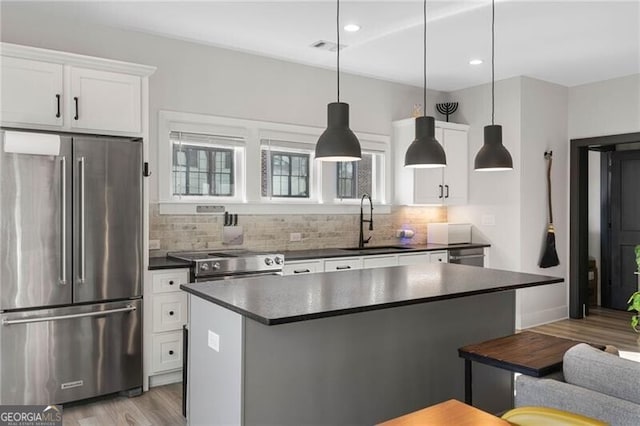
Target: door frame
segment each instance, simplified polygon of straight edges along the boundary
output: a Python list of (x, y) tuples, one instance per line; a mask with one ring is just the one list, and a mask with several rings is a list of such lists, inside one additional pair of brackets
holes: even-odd
[(570, 246), (569, 263), (569, 313), (571, 318), (583, 318), (588, 312), (589, 307), (588, 300), (588, 169), (588, 150), (608, 151), (614, 145), (640, 142), (640, 132), (622, 134), (574, 139), (570, 139), (570, 233), (569, 242)]

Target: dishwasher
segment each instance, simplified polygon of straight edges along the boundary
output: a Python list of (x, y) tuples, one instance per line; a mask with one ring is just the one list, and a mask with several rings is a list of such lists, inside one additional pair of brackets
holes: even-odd
[(469, 248), (449, 249), (449, 263), (456, 264), (460, 264), (474, 266), (484, 267), (484, 248), (479, 247), (477, 248)]

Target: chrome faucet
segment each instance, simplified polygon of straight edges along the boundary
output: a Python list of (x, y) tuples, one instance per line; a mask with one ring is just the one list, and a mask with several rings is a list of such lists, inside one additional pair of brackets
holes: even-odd
[[(370, 241), (372, 237), (371, 234), (365, 241), (363, 230), (363, 224), (368, 221), (369, 225), (369, 231), (373, 231), (373, 206), (371, 197), (366, 193), (361, 197), (360, 216), (360, 226), (359, 243), (358, 248), (364, 248), (364, 245)], [(369, 201), (370, 207), (370, 216), (369, 220), (364, 220), (363, 209), (363, 204), (366, 197)]]

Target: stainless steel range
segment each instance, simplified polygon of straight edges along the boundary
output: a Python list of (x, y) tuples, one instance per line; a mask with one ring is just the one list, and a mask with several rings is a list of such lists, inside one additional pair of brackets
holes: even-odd
[(281, 273), (284, 263), (284, 254), (254, 252), (242, 249), (224, 250), (205, 250), (167, 253), (167, 257), (183, 260), (191, 262), (191, 282), (206, 281), (220, 279), (236, 278), (242, 276), (271, 275)]

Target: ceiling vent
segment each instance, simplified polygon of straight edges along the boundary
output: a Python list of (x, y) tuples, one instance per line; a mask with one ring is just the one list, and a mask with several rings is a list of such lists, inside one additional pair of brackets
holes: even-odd
[[(337, 44), (333, 42), (331, 42), (324, 40), (320, 40), (311, 44), (310, 47), (316, 48), (317, 49), (324, 50), (332, 52), (335, 52), (337, 48)], [(348, 46), (344, 44), (340, 44), (340, 50), (342, 50)]]

